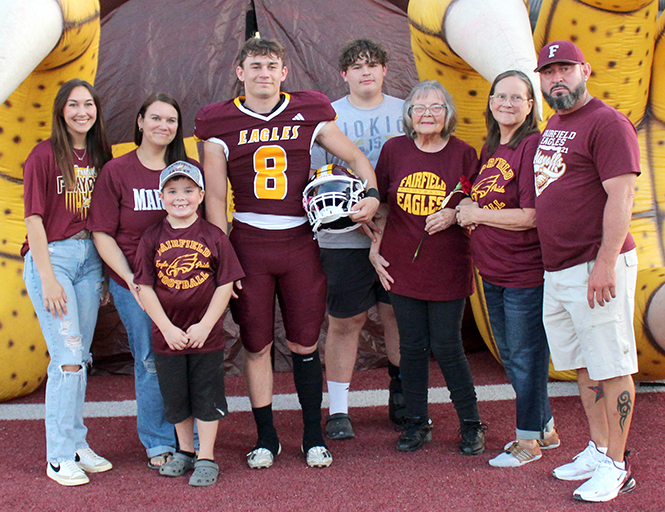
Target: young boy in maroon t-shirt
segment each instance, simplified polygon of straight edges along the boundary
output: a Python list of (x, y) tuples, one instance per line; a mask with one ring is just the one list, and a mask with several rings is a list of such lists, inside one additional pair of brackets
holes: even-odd
[[(160, 196), (168, 217), (145, 231), (136, 254), (134, 282), (145, 310), (153, 321), (153, 344), (156, 368), (167, 421), (175, 424), (179, 447), (173, 458), (160, 468), (160, 475), (179, 476), (194, 468), (189, 485), (206, 486), (216, 482), (219, 470), (213, 452), (219, 419), (228, 412), (224, 390), (224, 352), (225, 342), (221, 318), (231, 296), (233, 282), (245, 276), (234, 251), (224, 232), (198, 216), (197, 211), (204, 198), (204, 182), (199, 168), (187, 162), (178, 161), (166, 168), (160, 175)], [(194, 419), (196, 419), (200, 444), (198, 458), (194, 450)]]

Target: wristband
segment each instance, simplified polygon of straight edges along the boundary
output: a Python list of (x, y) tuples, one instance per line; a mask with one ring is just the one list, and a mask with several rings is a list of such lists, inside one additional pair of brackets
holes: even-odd
[(376, 199), (380, 201), (380, 196), (379, 191), (375, 188), (374, 187), (367, 189), (365, 192), (365, 197), (371, 197)]

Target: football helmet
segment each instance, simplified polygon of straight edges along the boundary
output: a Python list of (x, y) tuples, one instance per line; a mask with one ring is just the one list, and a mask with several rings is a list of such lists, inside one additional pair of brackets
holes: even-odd
[(336, 164), (328, 164), (318, 169), (310, 178), (308, 183), (303, 192), (303, 205), (314, 233), (320, 230), (333, 233), (344, 233), (357, 228), (361, 225), (351, 220), (349, 216), (353, 213), (352, 207), (364, 197), (365, 185), (351, 170)]

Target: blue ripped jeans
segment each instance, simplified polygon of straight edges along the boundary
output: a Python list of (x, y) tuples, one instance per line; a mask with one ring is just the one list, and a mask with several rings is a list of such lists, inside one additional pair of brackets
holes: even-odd
[[(83, 422), (83, 410), (87, 381), (87, 366), (91, 361), (90, 347), (92, 342), (100, 302), (102, 286), (102, 263), (92, 241), (68, 239), (49, 243), (48, 250), (56, 279), (64, 289), (67, 299), (67, 313), (61, 320), (45, 310), (41, 280), (30, 251), (26, 255), (23, 275), (27, 291), (35, 309), (50, 356), (45, 401), (45, 420), (47, 447), (47, 461), (55, 464), (74, 459), (76, 450), (87, 447), (86, 437), (87, 429)], [(62, 370), (67, 365), (79, 366), (79, 370), (74, 372)]]
[(131, 352), (134, 358), (135, 390), (137, 405), (137, 427), (139, 438), (146, 449), (148, 457), (152, 457), (168, 452), (175, 452), (176, 443), (174, 426), (166, 421), (162, 396), (159, 388), (152, 346), (152, 322), (149, 316), (140, 307), (129, 290), (119, 285), (111, 279), (109, 285), (109, 289), (113, 297), (115, 306), (123, 324), (126, 328)]

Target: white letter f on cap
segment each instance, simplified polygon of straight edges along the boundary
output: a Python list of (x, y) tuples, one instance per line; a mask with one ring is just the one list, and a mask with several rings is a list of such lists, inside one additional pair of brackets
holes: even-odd
[(555, 56), (555, 54), (559, 47), (559, 45), (553, 45), (549, 47), (549, 53), (548, 58), (551, 58)]

